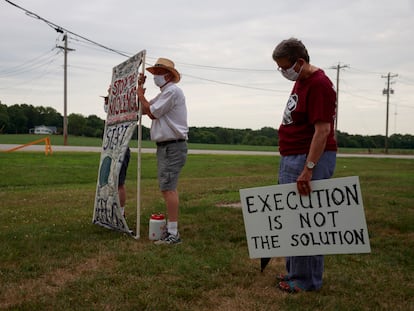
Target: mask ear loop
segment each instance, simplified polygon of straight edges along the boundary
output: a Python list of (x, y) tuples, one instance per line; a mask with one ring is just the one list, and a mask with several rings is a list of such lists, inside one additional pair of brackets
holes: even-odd
[(300, 68), (300, 69), (298, 73), (298, 77), (299, 77), (303, 69), (304, 65), (303, 63), (301, 67)]
[(165, 84), (163, 84), (160, 88), (164, 87), (166, 85), (170, 82), (173, 81), (174, 77), (172, 73), (170, 72), (166, 73), (164, 76), (163, 74), (164, 78), (165, 82), (166, 80)]

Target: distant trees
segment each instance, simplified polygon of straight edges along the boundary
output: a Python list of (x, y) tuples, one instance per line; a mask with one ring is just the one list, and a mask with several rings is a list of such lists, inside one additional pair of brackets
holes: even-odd
[(413, 149), (414, 147), (414, 136), (406, 134), (405, 135), (397, 134), (393, 134), (389, 139), (389, 148), (396, 149)]
[(62, 131), (63, 118), (55, 109), (48, 107), (36, 107), (26, 104), (7, 106), (0, 102), (0, 133), (18, 134), (23, 133), (29, 133), (30, 129), (38, 125), (54, 126)]
[[(385, 136), (379, 135), (368, 136), (356, 135), (352, 135), (338, 131), (337, 135), (338, 147), (357, 148), (363, 148), (370, 149), (381, 148), (385, 148)], [(388, 139), (388, 147), (395, 149), (414, 149), (414, 136), (410, 135), (392, 134)]]
[(68, 117), (68, 134), (77, 136), (98, 137), (102, 137), (105, 123), (106, 122), (95, 115), (91, 115), (85, 118), (82, 114), (70, 114)]
[(278, 143), (277, 131), (274, 129), (269, 127), (265, 127), (259, 130), (245, 129), (233, 129), (218, 127), (190, 127), (189, 142), (196, 143), (230, 144), (235, 145), (263, 145), (276, 146)]
[[(29, 133), (29, 130), (39, 125), (53, 126), (58, 129), (58, 133), (62, 133), (63, 117), (54, 109), (50, 107), (36, 107), (26, 104), (7, 106), (0, 102), (0, 134), (16, 134)], [(278, 134), (276, 129), (269, 127), (264, 127), (258, 130), (246, 129), (234, 129), (219, 127), (190, 127), (189, 142), (194, 143), (217, 144), (246, 145), (278, 146)], [(87, 117), (80, 114), (70, 114), (68, 117), (68, 133), (75, 136), (102, 137), (105, 123), (106, 122), (94, 114)], [(380, 135), (369, 136), (357, 135), (352, 135), (338, 131), (337, 138), (339, 147), (374, 149), (375, 148), (385, 148), (385, 137)], [(388, 147), (396, 149), (414, 149), (414, 135), (408, 135), (394, 134), (389, 137), (388, 142)], [(142, 131), (142, 140), (150, 140), (150, 130), (143, 126)], [(137, 131), (135, 131), (134, 138), (137, 138)]]

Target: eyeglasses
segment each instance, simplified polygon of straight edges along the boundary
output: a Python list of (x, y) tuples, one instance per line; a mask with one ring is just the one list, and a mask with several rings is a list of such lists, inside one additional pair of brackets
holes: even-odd
[(290, 68), (286, 68), (278, 67), (277, 70), (281, 72), (284, 72), (285, 73), (290, 71), (293, 70), (297, 63), (297, 60)]

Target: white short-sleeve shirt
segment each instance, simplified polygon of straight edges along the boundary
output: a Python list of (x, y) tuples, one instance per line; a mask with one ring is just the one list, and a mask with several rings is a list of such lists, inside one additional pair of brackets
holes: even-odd
[(174, 83), (171, 82), (161, 88), (161, 92), (155, 98), (150, 101), (150, 110), (155, 119), (152, 120), (151, 131), (151, 140), (159, 142), (182, 139), (188, 140), (187, 110), (186, 106), (185, 97), (182, 90)]

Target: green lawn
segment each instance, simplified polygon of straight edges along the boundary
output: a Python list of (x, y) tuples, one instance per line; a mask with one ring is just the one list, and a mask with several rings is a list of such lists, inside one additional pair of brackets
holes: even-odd
[[(172, 247), (155, 246), (147, 237), (149, 216), (155, 212), (164, 212), (164, 205), (157, 187), (155, 154), (142, 154), (142, 187), (141, 238), (137, 240), (125, 235), (91, 224), (99, 158), (99, 153), (81, 153), (55, 152), (50, 157), (41, 152), (0, 153), (0, 309), (5, 310), (346, 310), (414, 310), (414, 238), (414, 164), (413, 160), (348, 158), (338, 158), (336, 177), (359, 175), (372, 250), (370, 254), (326, 256), (324, 283), (322, 291), (291, 295), (280, 292), (275, 286), (275, 274), (284, 271), (284, 258), (274, 258), (264, 273), (260, 273), (259, 260), (249, 259), (241, 209), (221, 206), (239, 201), (238, 189), (275, 184), (280, 158), (265, 156), (208, 155), (190, 155), (181, 177), (179, 188), (181, 196), (180, 227), (183, 243)], [(128, 202), (127, 219), (130, 228), (136, 228), (136, 156), (133, 152), (127, 179)]]
[[(10, 134), (0, 134), (0, 144), (25, 144), (44, 137), (50, 137), (52, 146), (55, 145), (63, 145), (64, 143), (63, 136), (59, 135), (53, 135), (49, 136), (45, 135), (21, 134), (14, 135)], [(188, 144), (190, 149), (209, 150), (229, 150), (252, 151), (270, 151), (274, 152), (278, 151), (277, 146), (262, 146), (240, 145), (205, 144), (192, 143)], [(102, 138), (81, 137), (76, 136), (68, 136), (68, 145), (73, 146), (102, 146)], [(345, 153), (376, 154), (385, 152), (383, 149), (374, 149), (352, 148), (340, 148), (339, 153)], [(414, 154), (414, 149), (389, 149), (389, 154)], [(142, 148), (151, 148), (155, 147), (154, 142), (148, 141), (142, 141)], [(137, 140), (132, 140), (129, 146), (137, 148)]]

